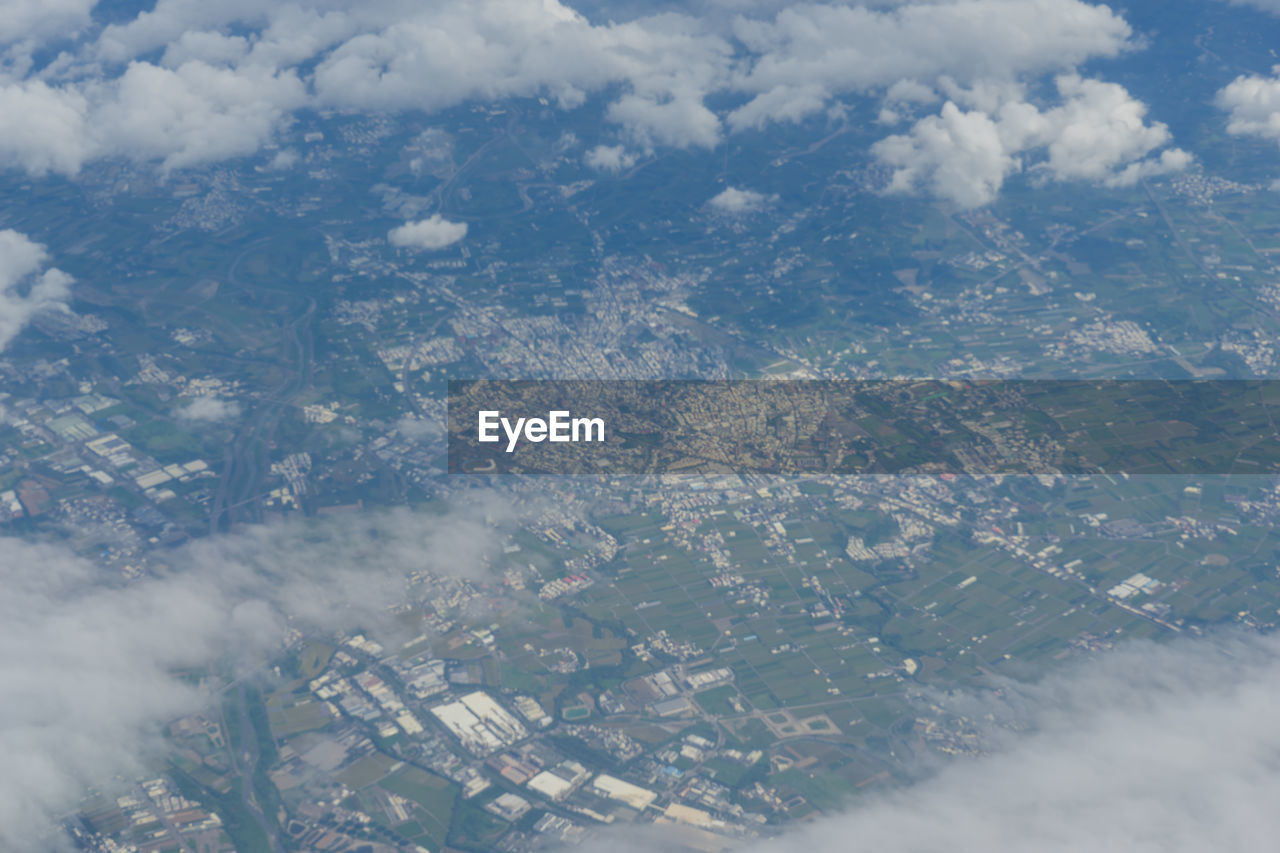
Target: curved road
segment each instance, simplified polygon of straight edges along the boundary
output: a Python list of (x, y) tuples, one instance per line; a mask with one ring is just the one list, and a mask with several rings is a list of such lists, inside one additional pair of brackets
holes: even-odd
[(314, 300), (310, 300), (303, 313), (282, 327), (281, 358), (284, 374), (280, 383), (243, 423), (226, 451), (222, 475), (210, 512), (210, 532), (226, 531), (237, 522), (260, 520), (260, 508), (258, 501), (262, 493), (262, 483), (269, 466), (269, 451), (274, 433), (287, 406), (297, 395), (311, 384), (314, 370), (314, 339), (311, 323), (316, 307)]

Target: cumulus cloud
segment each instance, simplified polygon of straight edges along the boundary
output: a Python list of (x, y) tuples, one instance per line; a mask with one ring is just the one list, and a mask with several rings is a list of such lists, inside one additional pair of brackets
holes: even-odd
[(0, 84), (0, 115), (23, 116), (23, 121), (6, 122), (0, 133), (0, 163), (25, 169), (29, 173), (39, 176), (51, 172), (74, 175), (95, 152), (96, 147), (89, 138), (88, 123), (89, 99), (76, 88), (54, 88), (39, 80)]
[(158, 161), (164, 171), (253, 153), (270, 138), (288, 113), (306, 102), (305, 87), (291, 71), (278, 72), (261, 67), (224, 68), (192, 60), (173, 69), (142, 62), (130, 64), (120, 77), (110, 80), (92, 80), (53, 87), (39, 80), (0, 84), (0, 112), (26, 117), (23, 122), (10, 122), (0, 134), (0, 161), (19, 166), (36, 175), (52, 172), (74, 175), (89, 161), (108, 156), (122, 156), (139, 161)]
[(1192, 162), (1190, 155), (1176, 148), (1163, 150), (1154, 160), (1147, 156), (1170, 143), (1172, 137), (1166, 125), (1159, 122), (1145, 123), (1146, 105), (1134, 98), (1120, 85), (1066, 75), (1058, 78), (1057, 87), (1065, 102), (1062, 106), (1051, 109), (1024, 131), (1023, 141), (1029, 138), (1046, 145), (1047, 159), (1041, 166), (1057, 180), (1086, 180), (1109, 186), (1129, 186), (1146, 177), (1184, 169)]
[(1280, 701), (1280, 640), (1240, 636), (1175, 642), (1165, 646), (1139, 642), (1033, 683), (1003, 683), (995, 694), (950, 697), (947, 703), (980, 726), (987, 722), (988, 756), (955, 761), (929, 778), (895, 793), (862, 797), (842, 815), (819, 820), (743, 849), (743, 853), (781, 853), (797, 849), (836, 853), (855, 848), (890, 853), (945, 850), (960, 853), (1080, 853), (1197, 853), (1201, 851), (1270, 849), (1280, 826), (1273, 805), (1280, 793), (1280, 732), (1273, 723), (1275, 702)]
[(1173, 147), (1154, 153), (1168, 144), (1172, 137), (1164, 123), (1145, 123), (1146, 107), (1118, 85), (1067, 74), (1056, 79), (1061, 105), (1044, 110), (1022, 99), (1015, 87), (980, 87), (957, 94), (957, 100), (968, 100), (975, 108), (967, 110), (950, 99), (937, 115), (918, 120), (909, 133), (888, 137), (872, 146), (875, 158), (892, 169), (889, 192), (926, 192), (965, 209), (992, 202), (1009, 174), (1025, 169), (1042, 179), (1058, 181), (1079, 180), (1111, 187), (1132, 185), (1144, 177), (1181, 170), (1192, 162), (1189, 154)]
[(185, 421), (196, 423), (216, 423), (233, 420), (239, 416), (241, 410), (239, 404), (233, 401), (207, 396), (200, 396), (189, 401), (178, 410), (178, 416)]
[[(204, 4), (186, 0), (163, 0), (130, 22), (107, 27), (96, 44), (95, 58), (114, 63), (133, 61), (163, 47), (166, 68), (189, 62), (294, 72), (303, 63), (314, 64), (307, 77), (314, 105), (356, 110), (441, 109), (469, 100), (546, 95), (567, 109), (582, 104), (589, 94), (619, 85), (624, 91), (610, 108), (609, 115), (637, 145), (714, 146), (722, 138), (720, 121), (702, 101), (726, 82), (733, 46), (689, 16), (662, 15), (629, 22), (594, 25), (560, 0), (439, 0), (411, 5), (385, 0), (355, 6), (324, 2), (284, 5), (233, 3)], [(251, 30), (248, 36), (225, 34), (233, 22)]]
[(435, 516), (396, 513), (320, 525), (302, 523), (264, 527), (202, 540), (173, 555), (170, 574), (125, 585), (105, 578), (101, 568), (59, 547), (0, 537), (0, 646), (6, 650), (0, 669), (0, 847), (7, 851), (52, 850), (47, 834), (53, 820), (72, 811), (87, 786), (107, 783), (115, 774), (134, 772), (153, 746), (159, 726), (176, 716), (200, 709), (209, 699), (176, 671), (199, 669), (229, 656), (254, 666), (279, 647), (288, 627), (327, 629), (371, 625), (383, 620), (387, 606), (404, 600), (405, 576), (411, 572), (483, 576), (482, 560), (500, 538), (493, 527), (511, 516), (508, 506), (489, 500)]
[(903, 79), (888, 87), (884, 94), (882, 107), (877, 120), (880, 124), (896, 124), (904, 117), (904, 113), (908, 112), (918, 105), (935, 102), (939, 97), (936, 89), (913, 80)]
[[(894, 189), (926, 189), (966, 206), (992, 198), (1010, 173), (1026, 167), (1027, 150), (1044, 156), (1036, 166), (1050, 179), (1076, 178), (1112, 186), (1185, 165), (1187, 156), (1174, 150), (1148, 156), (1165, 125), (1142, 123), (1143, 106), (1122, 89), (1079, 80), (1080, 92), (1061, 92), (1066, 103), (1041, 115), (993, 107), (977, 104), (975, 92), (1021, 90), (1047, 73), (1078, 81), (1074, 69), (1091, 59), (1113, 57), (1136, 47), (1131, 28), (1115, 10), (1086, 0), (901, 0), (854, 3), (706, 2), (690, 4), (684, 11), (594, 23), (561, 0), (373, 0), (359, 5), (339, 0), (301, 0), (285, 4), (159, 0), (151, 10), (104, 28), (96, 40), (58, 60), (58, 74), (0, 79), (0, 111), (28, 118), (0, 128), (0, 163), (38, 173), (74, 174), (95, 159), (117, 156), (158, 164), (165, 171), (251, 154), (272, 140), (298, 109), (437, 111), (470, 101), (539, 96), (552, 99), (561, 109), (575, 109), (595, 95), (618, 138), (589, 149), (583, 162), (600, 171), (622, 171), (658, 147), (714, 149), (730, 133), (839, 112), (844, 95), (881, 98), (880, 124), (915, 121), (921, 107), (946, 93), (953, 104), (877, 149), (895, 170)], [(1023, 118), (1038, 125), (1026, 148), (1015, 144)], [(1096, 118), (1105, 123), (1091, 138), (1087, 123)]]
[(606, 145), (599, 145), (588, 151), (584, 158), (584, 162), (590, 167), (601, 171), (618, 172), (628, 169), (636, 163), (636, 156), (626, 150), (625, 146), (619, 145), (610, 146)]
[(90, 13), (97, 0), (1, 0), (0, 5), (0, 44), (24, 42), (31, 46), (37, 46), (52, 37), (64, 37), (74, 35), (90, 23)]
[(733, 187), (728, 187), (707, 201), (708, 206), (716, 212), (732, 216), (741, 215), (761, 211), (772, 199), (754, 190), (746, 190)]
[(647, 149), (657, 146), (681, 148), (714, 148), (721, 140), (721, 120), (704, 104), (700, 95), (683, 93), (679, 95), (654, 95), (626, 94), (608, 107), (607, 118), (627, 129), (634, 141)]
[(269, 13), (269, 4), (254, 3), (249, 0), (226, 0), (217, 4), (202, 3), (197, 0), (158, 0), (151, 9), (142, 11), (132, 20), (107, 26), (99, 37), (95, 52), (100, 59), (117, 62), (126, 62), (140, 55), (171, 44), (186, 34), (214, 30), (234, 22), (242, 22), (252, 25), (261, 23)]
[(57, 268), (43, 269), (48, 258), (45, 247), (32, 241), (24, 235), (11, 229), (0, 230), (0, 351), (5, 348), (34, 315), (42, 311), (65, 310), (70, 291), (71, 277)]
[(829, 98), (842, 92), (879, 90), (903, 81), (930, 82), (945, 75), (966, 85), (988, 78), (1007, 80), (1023, 75), (1068, 70), (1090, 58), (1116, 56), (1130, 46), (1131, 27), (1109, 7), (1073, 0), (938, 0), (934, 2), (900, 2), (885, 10), (858, 5), (808, 3), (782, 9), (773, 20), (739, 19), (735, 34), (756, 58), (735, 78), (736, 87), (754, 97), (729, 115), (730, 125), (741, 128), (783, 119), (795, 119), (818, 111)]
[(388, 234), (388, 240), (392, 246), (428, 250), (437, 250), (453, 244), (461, 240), (466, 236), (468, 228), (467, 223), (453, 222), (445, 219), (437, 213), (427, 219), (408, 222), (391, 230)]
[[(587, 161), (606, 171), (656, 147), (712, 148), (726, 133), (819, 115), (845, 93), (886, 97), (885, 121), (902, 118), (900, 106), (929, 98), (943, 77), (968, 86), (1068, 70), (1091, 58), (1114, 56), (1132, 46), (1129, 24), (1107, 6), (1076, 0), (902, 0), (890, 3), (707, 2), (691, 4), (687, 10), (595, 24), (560, 0), (373, 0), (359, 5), (339, 0), (304, 0), (289, 4), (159, 0), (152, 9), (104, 28), (94, 43), (59, 61), (58, 82), (13, 78), (0, 85), (0, 108), (35, 118), (0, 129), (0, 161), (32, 171), (73, 173), (95, 158), (117, 156), (156, 161), (168, 170), (248, 154), (265, 144), (299, 107), (365, 110), (439, 110), (473, 100), (542, 96), (569, 110), (595, 95), (608, 99), (605, 114), (626, 146), (599, 146)], [(712, 109), (710, 102), (738, 105)]]
[(268, 139), (286, 113), (305, 104), (305, 90), (295, 74), (251, 66), (231, 70), (192, 60), (173, 70), (144, 63), (132, 63), (112, 89), (110, 95), (92, 116), (93, 134), (104, 151), (128, 152), (136, 159), (158, 159), (168, 169), (251, 154)]
[(938, 116), (925, 118), (915, 124), (909, 135), (895, 135), (882, 140), (873, 147), (874, 156), (894, 170), (888, 189), (892, 192), (906, 193), (924, 190), (964, 208), (980, 206), (993, 200), (1007, 175), (1016, 170), (1018, 163), (1006, 148), (995, 120), (980, 111), (964, 111), (954, 103), (946, 102)]
[(724, 39), (704, 32), (696, 19), (669, 15), (618, 24), (595, 25), (558, 0), (484, 0), (473, 2), (437, 0), (413, 15), (401, 16), (388, 25), (375, 26), (339, 44), (316, 68), (314, 80), (317, 99), (335, 106), (394, 109), (438, 109), (478, 97), (486, 99), (546, 94), (565, 107), (579, 106), (589, 94), (620, 84), (626, 89), (608, 114), (641, 144), (715, 145), (720, 139), (720, 122), (701, 101), (724, 77), (733, 49)]
[(1272, 68), (1272, 76), (1242, 75), (1220, 91), (1217, 96), (1217, 105), (1228, 113), (1228, 132), (1235, 135), (1245, 135), (1280, 141), (1280, 65)]

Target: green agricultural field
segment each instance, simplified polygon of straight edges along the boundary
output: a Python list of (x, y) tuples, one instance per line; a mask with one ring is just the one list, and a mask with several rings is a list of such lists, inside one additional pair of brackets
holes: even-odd
[(276, 739), (282, 739), (298, 733), (320, 729), (332, 722), (332, 718), (324, 705), (315, 701), (308, 701), (286, 708), (274, 708), (268, 703), (271, 730)]
[(378, 786), (384, 790), (403, 797), (416, 804), (415, 815), (429, 843), (423, 843), (430, 849), (442, 848), (448, 836), (457, 797), (458, 788), (456, 784), (415, 767), (405, 766), (383, 779)]
[(387, 755), (380, 753), (373, 753), (358, 760), (337, 774), (337, 778), (348, 787), (357, 790), (367, 787), (381, 781), (399, 762)]

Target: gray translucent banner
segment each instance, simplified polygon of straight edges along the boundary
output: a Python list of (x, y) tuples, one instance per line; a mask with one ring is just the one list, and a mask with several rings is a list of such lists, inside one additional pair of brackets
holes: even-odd
[(449, 382), (448, 464), (451, 473), (589, 475), (764, 473), (773, 474), (1266, 474), (1280, 472), (1280, 381), (881, 380), (869, 381), (473, 381)]

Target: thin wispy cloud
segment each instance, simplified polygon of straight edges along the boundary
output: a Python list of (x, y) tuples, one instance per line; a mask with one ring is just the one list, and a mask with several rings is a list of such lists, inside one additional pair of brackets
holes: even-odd
[(211, 699), (180, 674), (226, 661), (250, 671), (280, 651), (288, 630), (374, 629), (389, 621), (387, 607), (404, 602), (410, 573), (486, 578), (486, 560), (502, 545), (499, 532), (513, 512), (505, 501), (484, 498), (438, 515), (392, 512), (320, 524), (308, 522), (265, 526), (200, 540), (168, 556), (168, 573), (129, 584), (105, 575), (102, 568), (58, 545), (34, 544), (15, 538), (0, 539), (0, 649), (0, 793), (0, 850), (21, 851), (49, 850), (56, 820), (72, 812), (88, 786), (107, 784), (116, 775), (139, 771), (148, 756), (163, 754), (158, 731), (167, 720), (203, 708)]
[[(958, 853), (1200, 853), (1207, 850), (1269, 850), (1280, 827), (1274, 804), (1280, 793), (1280, 733), (1272, 721), (1280, 693), (1280, 639), (1228, 634), (1161, 645), (1139, 641), (1059, 670), (1034, 683), (1002, 682), (990, 691), (934, 697), (948, 713), (961, 715), (984, 736), (988, 753), (980, 757), (952, 760), (927, 779), (892, 793), (861, 795), (840, 815), (823, 818), (739, 849), (751, 853), (809, 850), (819, 853), (855, 850), (900, 853), (951, 851)], [(588, 849), (606, 850), (615, 839), (606, 835)], [(642, 850), (664, 850), (662, 841), (637, 846)]]

